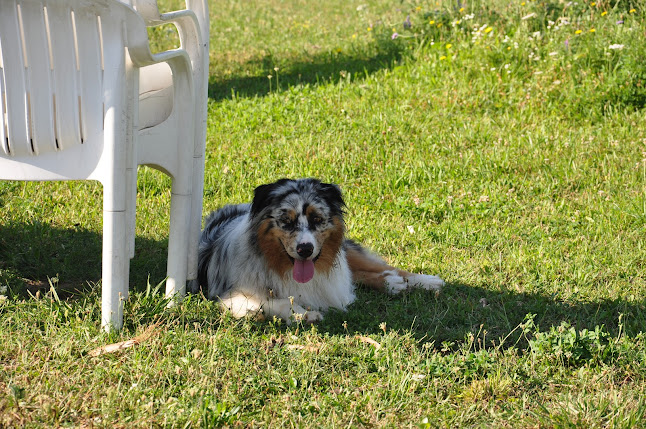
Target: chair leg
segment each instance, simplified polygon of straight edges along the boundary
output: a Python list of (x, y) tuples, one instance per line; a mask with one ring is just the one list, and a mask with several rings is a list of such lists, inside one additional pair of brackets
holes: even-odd
[[(191, 195), (183, 194), (172, 192), (171, 197), (171, 208), (167, 271), (166, 296), (172, 298), (174, 302), (182, 300), (186, 290), (187, 269), (191, 206)], [(177, 187), (174, 179), (173, 188)]]
[(121, 329), (123, 322), (123, 311), (125, 301), (128, 297), (129, 257), (127, 250), (126, 234), (128, 227), (125, 211), (103, 211), (103, 251), (102, 274), (102, 328), (108, 332), (113, 329)]
[(198, 258), (198, 250), (202, 224), (203, 197), (204, 181), (204, 156), (193, 157), (193, 176), (192, 201), (190, 227), (188, 246), (188, 267), (187, 280), (193, 280), (197, 279)]

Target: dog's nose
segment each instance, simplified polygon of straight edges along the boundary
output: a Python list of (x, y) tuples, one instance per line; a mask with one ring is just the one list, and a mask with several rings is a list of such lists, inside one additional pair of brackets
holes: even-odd
[(297, 245), (296, 250), (299, 256), (303, 258), (307, 258), (312, 255), (314, 248), (314, 247), (312, 243), (302, 243)]

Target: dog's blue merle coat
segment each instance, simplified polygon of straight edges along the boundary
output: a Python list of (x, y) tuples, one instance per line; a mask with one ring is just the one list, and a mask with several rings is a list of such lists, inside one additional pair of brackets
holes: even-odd
[[(225, 283), (228, 277), (219, 272), (222, 267), (228, 266), (227, 256), (229, 246), (234, 245), (235, 242), (227, 239), (227, 231), (231, 230), (232, 226), (240, 222), (250, 214), (251, 204), (240, 204), (238, 205), (227, 205), (218, 210), (211, 213), (205, 220), (205, 227), (200, 238), (198, 258), (198, 280), (199, 284), (192, 283), (191, 288), (191, 293), (198, 293), (201, 285), (206, 289), (209, 287), (207, 274), (209, 270), (217, 270), (213, 277), (221, 280), (216, 285), (212, 285), (215, 294), (219, 296), (231, 288), (232, 285)], [(210, 264), (211, 259), (216, 263)]]

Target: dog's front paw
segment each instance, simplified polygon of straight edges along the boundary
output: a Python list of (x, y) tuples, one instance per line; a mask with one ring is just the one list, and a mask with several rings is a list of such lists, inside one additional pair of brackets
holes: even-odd
[(436, 292), (440, 292), (445, 283), (440, 277), (431, 275), (418, 274), (414, 274), (407, 277), (409, 287), (419, 288), (427, 290), (431, 290)]
[(307, 323), (315, 323), (319, 322), (323, 320), (323, 314), (317, 311), (307, 311), (303, 316), (303, 321)]
[(291, 319), (295, 322), (302, 322), (311, 324), (319, 322), (323, 320), (323, 314), (317, 311), (308, 311), (304, 310), (301, 312), (293, 312)]

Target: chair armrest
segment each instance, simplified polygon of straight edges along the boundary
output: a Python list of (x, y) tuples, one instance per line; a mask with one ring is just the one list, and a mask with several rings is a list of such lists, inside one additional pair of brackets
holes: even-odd
[[(180, 17), (173, 12), (161, 14), (158, 8), (157, 0), (132, 0), (133, 7), (143, 18), (148, 26), (156, 26), (165, 24), (171, 22), (182, 25), (175, 21)], [(197, 24), (196, 28), (200, 30), (201, 39), (208, 43), (208, 37), (209, 33), (208, 28), (209, 24), (208, 7), (207, 0), (186, 0), (186, 10), (177, 12), (189, 12), (195, 15)]]
[[(188, 52), (182, 48), (169, 50), (154, 54), (150, 50), (149, 41), (145, 23), (140, 15), (134, 11), (126, 15), (127, 21), (127, 35), (126, 40), (130, 57), (137, 67), (143, 67), (162, 62), (169, 62), (177, 58), (184, 57), (187, 63), (187, 68), (190, 68), (190, 58)], [(125, 4), (124, 7), (131, 8)]]

